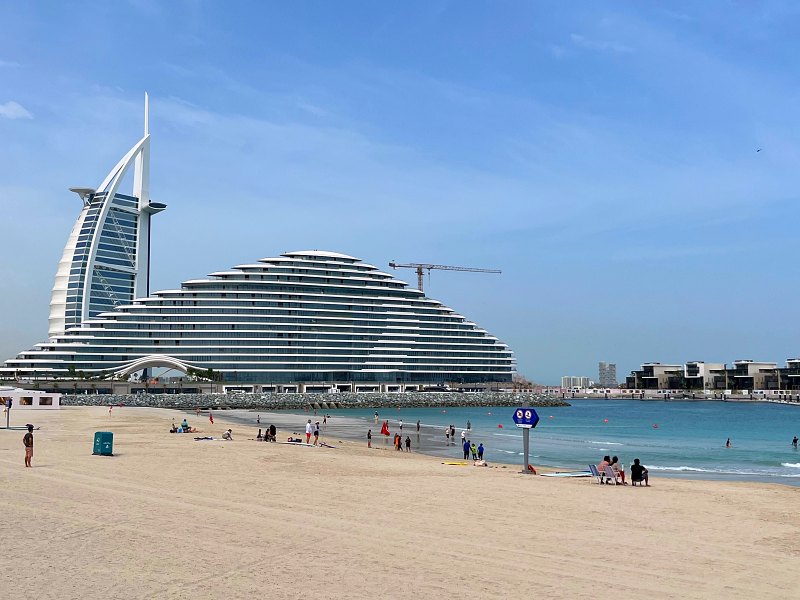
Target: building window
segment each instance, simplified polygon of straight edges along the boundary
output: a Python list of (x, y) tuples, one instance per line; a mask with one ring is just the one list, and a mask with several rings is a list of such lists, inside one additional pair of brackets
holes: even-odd
[(19, 401), (19, 405), (22, 406), (32, 406), (33, 404), (33, 398), (31, 397), (20, 397)]
[(39, 406), (52, 406), (52, 397), (41, 397), (39, 400)]

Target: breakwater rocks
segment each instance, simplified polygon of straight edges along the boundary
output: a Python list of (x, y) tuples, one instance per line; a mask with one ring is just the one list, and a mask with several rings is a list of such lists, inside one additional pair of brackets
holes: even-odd
[(87, 394), (63, 395), (61, 402), (63, 406), (103, 406), (150, 407), (176, 409), (212, 408), (217, 409), (257, 409), (266, 410), (315, 408), (320, 409), (353, 408), (436, 407), (507, 406), (557, 407), (570, 405), (562, 399), (545, 394), (496, 392), (468, 393), (437, 392), (433, 393), (406, 392), (402, 393), (352, 393), (318, 394), (274, 393), (248, 394), (244, 393), (210, 394)]

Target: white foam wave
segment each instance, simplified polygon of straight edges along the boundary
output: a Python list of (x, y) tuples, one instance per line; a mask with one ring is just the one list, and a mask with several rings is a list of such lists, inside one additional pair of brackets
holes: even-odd
[(595, 444), (612, 445), (617, 446), (621, 446), (625, 445), (623, 443), (619, 443), (606, 441), (601, 441), (585, 440), (586, 443)]
[(794, 468), (800, 468), (800, 463), (781, 463), (781, 466), (785, 467)]
[(648, 470), (659, 471), (686, 472), (709, 473), (728, 475), (763, 476), (771, 477), (792, 478), (800, 478), (800, 474), (785, 474), (768, 471), (757, 471), (729, 469), (708, 469), (686, 466), (671, 466), (647, 465)]

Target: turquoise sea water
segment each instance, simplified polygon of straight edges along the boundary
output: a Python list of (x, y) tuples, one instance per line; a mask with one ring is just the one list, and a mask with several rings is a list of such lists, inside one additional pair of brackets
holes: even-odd
[[(531, 434), (532, 464), (585, 471), (589, 462), (598, 463), (604, 454), (617, 455), (626, 467), (637, 457), (655, 475), (764, 481), (800, 486), (800, 450), (792, 449), (791, 442), (793, 435), (800, 435), (800, 407), (760, 403), (571, 400), (571, 407), (537, 409), (541, 421)], [(487, 459), (494, 462), (521, 463), (522, 435), (512, 421), (513, 408), (507, 407), (437, 409), (429, 408), (379, 409), (380, 419), (389, 419), (392, 433), (396, 432), (398, 419), (404, 419), (404, 432), (415, 434), (414, 425), (419, 418), (423, 426), (419, 446), (426, 452), (444, 456), (460, 457), (460, 447), (445, 445), (444, 426), (451, 423), (457, 427), (457, 438), (469, 419), (472, 425), (470, 439), (485, 446)], [(354, 410), (326, 411), (336, 419), (336, 415), (363, 420), (364, 435), (370, 426), (377, 435), (378, 428), (374, 427), (374, 409)], [(727, 438), (731, 439), (731, 448), (724, 447)], [(356, 424), (353, 437), (360, 438)]]

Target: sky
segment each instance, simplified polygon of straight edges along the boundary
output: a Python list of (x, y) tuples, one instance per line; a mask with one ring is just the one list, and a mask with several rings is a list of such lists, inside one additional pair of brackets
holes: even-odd
[[(502, 269), (502, 275), (433, 271), (425, 291), (505, 341), (515, 352), (520, 373), (540, 383), (557, 384), (562, 374), (596, 377), (598, 361), (616, 362), (620, 378), (644, 362), (767, 360), (778, 362), (800, 355), (796, 265), (800, 147), (800, 85), (795, 61), (800, 53), (800, 4), (793, 1), (556, 2), (552, 1), (267, 2), (176, 0), (0, 2), (0, 357), (9, 358), (46, 338), (50, 293), (58, 260), (81, 205), (71, 186), (96, 187), (119, 159), (141, 136), (144, 91), (151, 98), (151, 197), (169, 207), (153, 219), (151, 289), (177, 289), (181, 281), (291, 250), (326, 249), (356, 256), (387, 270), (391, 260)], [(415, 274), (408, 269), (395, 274), (415, 286)]]

